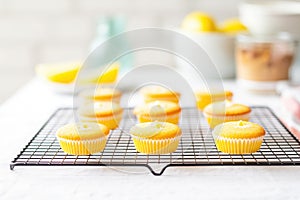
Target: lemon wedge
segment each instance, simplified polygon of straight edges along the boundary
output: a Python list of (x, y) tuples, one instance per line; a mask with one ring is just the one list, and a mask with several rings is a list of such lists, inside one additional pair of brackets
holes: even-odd
[(113, 63), (102, 71), (101, 72), (102, 68), (94, 69), (87, 69), (80, 77), (80, 78), (79, 82), (82, 84), (91, 84), (106, 83), (104, 84), (114, 83), (117, 79), (119, 72), (120, 65), (118, 62), (114, 62), (116, 63)]
[(235, 34), (240, 32), (247, 31), (247, 27), (242, 24), (239, 19), (231, 19), (227, 20), (221, 24), (220, 29), (219, 27), (220, 31), (221, 31), (225, 33)]
[(120, 66), (119, 63), (113, 63), (108, 69), (103, 72), (97, 80), (96, 82), (101, 83), (111, 83), (115, 82), (118, 76)]
[(68, 62), (70, 63), (65, 63), (47, 64), (43, 64), (37, 65), (36, 69), (36, 73), (41, 76), (52, 82), (54, 82), (66, 84), (73, 82), (75, 79), (79, 70), (80, 70), (81, 66), (80, 62)]
[[(79, 71), (82, 67), (82, 64), (79, 62), (71, 62), (67, 63), (45, 64), (41, 64), (36, 67), (36, 72), (39, 76), (43, 77), (52, 82), (64, 84), (68, 84), (74, 82), (77, 76)], [(118, 76), (119, 68), (120, 67), (119, 63), (114, 63), (101, 73), (98, 73), (99, 69), (95, 69), (98, 71), (94, 71), (91, 73), (89, 73), (89, 76), (82, 78), (81, 82), (88, 83), (111, 83), (115, 82)]]
[(182, 23), (181, 28), (188, 31), (199, 32), (213, 32), (217, 30), (215, 24), (214, 19), (209, 15), (205, 13), (201, 12), (192, 12), (185, 17)]
[[(94, 71), (90, 71), (90, 72), (86, 74), (88, 74), (87, 78), (82, 78), (82, 82), (89, 83), (111, 83), (115, 82), (118, 76), (120, 65), (120, 64), (116, 62), (116, 63), (111, 64), (108, 68), (103, 71), (104, 72), (99, 73), (98, 70), (93, 72)], [(94, 75), (97, 74), (97, 76)]]

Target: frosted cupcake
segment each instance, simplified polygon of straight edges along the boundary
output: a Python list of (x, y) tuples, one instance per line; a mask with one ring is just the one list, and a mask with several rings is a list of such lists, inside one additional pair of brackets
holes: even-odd
[(251, 122), (243, 121), (235, 121), (231, 122), (227, 122), (219, 125), (214, 128), (213, 132), (213, 136), (217, 147), (219, 151), (226, 153), (233, 154), (248, 154), (253, 153), (259, 150), (263, 141), (264, 136), (265, 132), (264, 128), (257, 124)]
[(86, 104), (80, 107), (78, 111), (80, 120), (86, 122), (95, 122), (106, 125), (109, 129), (113, 129), (117, 128), (119, 124), (122, 119), (123, 111), (119, 104), (113, 102), (109, 102), (101, 101), (99, 102), (92, 103), (90, 104)]
[(181, 109), (177, 103), (166, 101), (153, 101), (155, 102), (151, 102), (138, 106), (134, 109), (134, 113), (137, 117), (140, 123), (141, 122), (146, 122), (157, 121), (168, 122), (176, 124), (178, 124), (181, 111)]
[(103, 151), (105, 147), (107, 139), (107, 135), (109, 134), (109, 129), (104, 125), (96, 123), (71, 123), (73, 124), (68, 124), (58, 129), (56, 135), (62, 149), (66, 153), (74, 155), (87, 155)]
[(251, 108), (245, 105), (235, 103), (228, 101), (222, 101), (218, 102), (212, 103), (205, 107), (204, 111), (203, 112), (210, 127), (213, 128), (219, 124), (230, 121), (237, 121), (239, 120), (248, 121), (250, 116)]
[(135, 146), (137, 151), (141, 153), (150, 154), (165, 154), (174, 152), (177, 148), (181, 137), (181, 132), (180, 128), (176, 125), (171, 123), (163, 122), (148, 122), (142, 123), (137, 124), (130, 129), (130, 133)]

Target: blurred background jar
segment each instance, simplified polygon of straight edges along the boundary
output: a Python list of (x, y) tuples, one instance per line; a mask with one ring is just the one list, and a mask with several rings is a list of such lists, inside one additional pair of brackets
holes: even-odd
[[(289, 83), (296, 83), (300, 82), (298, 74), (300, 74), (300, 48), (295, 49), (295, 45), (292, 39), (299, 43), (300, 39), (300, 30), (298, 24), (300, 24), (300, 1), (296, 0), (267, 0), (263, 1), (259, 0), (245, 0), (239, 4), (239, 17), (241, 21), (248, 29), (252, 36), (247, 38), (239, 38), (237, 44), (237, 49), (241, 49), (247, 46), (250, 51), (248, 54), (244, 51), (245, 56), (242, 56), (242, 51), (237, 51), (237, 77), (240, 81), (241, 85), (249, 89), (254, 89), (254, 91), (274, 91), (277, 84), (276, 83), (289, 80)], [(246, 55), (250, 56), (248, 59), (247, 61), (243, 60)], [(254, 53), (257, 58), (254, 59), (254, 55), (249, 55)], [(289, 33), (284, 35), (279, 33)], [(254, 69), (259, 69), (260, 73)], [(255, 78), (253, 73), (257, 73)], [(246, 68), (252, 65), (252, 68)], [(245, 73), (251, 73), (248, 75)]]
[(295, 40), (287, 33), (282, 33), (277, 35), (258, 36), (250, 35), (239, 35), (237, 39), (236, 48), (237, 77), (239, 82), (242, 87), (255, 92), (275, 92), (277, 84), (284, 81), (288, 81), (290, 76), (289, 75), (291, 66), (295, 56), (296, 44)]
[[(125, 31), (126, 29), (127, 21), (126, 17), (125, 17), (121, 15), (115, 15), (113, 16), (103, 16), (100, 18), (98, 20), (94, 38), (90, 46), (90, 53), (92, 53), (104, 42), (112, 37), (117, 35)], [(133, 65), (133, 56), (129, 54), (125, 54), (127, 55), (124, 55), (119, 59), (117, 61), (120, 65), (120, 72), (124, 74), (125, 73), (130, 70), (130, 69)], [(118, 44), (120, 47), (125, 49), (128, 48), (128, 41), (123, 40)], [(98, 63), (95, 63), (95, 66), (100, 67), (105, 63), (101, 63), (101, 60), (98, 60)], [(108, 52), (114, 51), (111, 49), (107, 49)]]

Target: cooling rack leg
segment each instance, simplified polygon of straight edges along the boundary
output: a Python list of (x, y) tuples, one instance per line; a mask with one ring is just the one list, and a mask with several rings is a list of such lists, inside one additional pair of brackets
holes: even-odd
[(168, 167), (172, 165), (169, 164), (167, 165), (166, 166), (162, 168), (160, 172), (156, 172), (152, 169), (153, 168), (148, 165), (145, 165), (150, 171), (154, 176), (161, 176)]
[(157, 172), (153, 172), (151, 173), (155, 176), (160, 176), (164, 173), (163, 172), (155, 173)]
[(10, 164), (10, 170), (14, 170), (15, 165), (14, 164)]

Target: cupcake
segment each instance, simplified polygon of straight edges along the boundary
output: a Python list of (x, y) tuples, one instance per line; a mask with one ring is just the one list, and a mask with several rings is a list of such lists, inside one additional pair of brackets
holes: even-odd
[(202, 111), (206, 106), (213, 102), (224, 101), (222, 100), (227, 100), (231, 101), (233, 96), (233, 93), (230, 91), (217, 92), (213, 92), (197, 91), (199, 92), (195, 92), (196, 102), (196, 106), (197, 104), (198, 109)]
[(234, 121), (242, 120), (247, 121), (249, 120), (249, 116), (251, 111), (251, 108), (245, 105), (239, 104), (234, 103), (229, 101), (222, 101), (218, 102), (212, 103), (205, 107), (204, 111), (203, 112), (210, 127), (213, 128), (217, 125), (223, 123), (223, 122)]
[(176, 124), (178, 124), (181, 111), (181, 109), (177, 103), (166, 101), (153, 101), (155, 102), (151, 102), (138, 106), (134, 109), (134, 113), (137, 117), (140, 123), (145, 122), (157, 121), (168, 122)]
[(176, 125), (171, 123), (165, 122), (146, 122), (137, 124), (130, 129), (130, 133), (136, 149), (138, 152), (148, 154), (165, 154), (174, 152), (177, 148), (181, 137), (181, 132), (180, 128)]
[(144, 98), (145, 103), (152, 102), (158, 100), (165, 101), (169, 101), (173, 102), (178, 103), (180, 98), (180, 94), (179, 93), (166, 88), (161, 86), (153, 85), (149, 85), (151, 86), (146, 86), (141, 89), (140, 91)]
[(86, 100), (93, 101), (113, 101), (119, 104), (121, 96), (121, 92), (119, 90), (106, 87), (108, 88), (103, 88), (91, 89), (85, 90), (80, 93), (79, 96)]
[(222, 152), (232, 154), (248, 154), (253, 153), (259, 150), (264, 138), (265, 132), (264, 128), (257, 124), (251, 122), (243, 121), (234, 121), (230, 122), (226, 122), (215, 127), (213, 131), (213, 135), (217, 149)]
[(118, 103), (111, 102), (99, 101), (101, 102), (96, 102), (88, 104), (86, 104), (80, 107), (78, 111), (80, 120), (86, 122), (95, 122), (106, 125), (109, 129), (113, 129), (117, 128), (122, 118), (123, 112), (123, 110)]
[(62, 150), (66, 153), (74, 155), (87, 155), (103, 151), (105, 147), (107, 139), (107, 135), (109, 134), (109, 129), (104, 125), (96, 123), (89, 123), (83, 122), (85, 123), (76, 123), (68, 124), (58, 129), (56, 135)]

